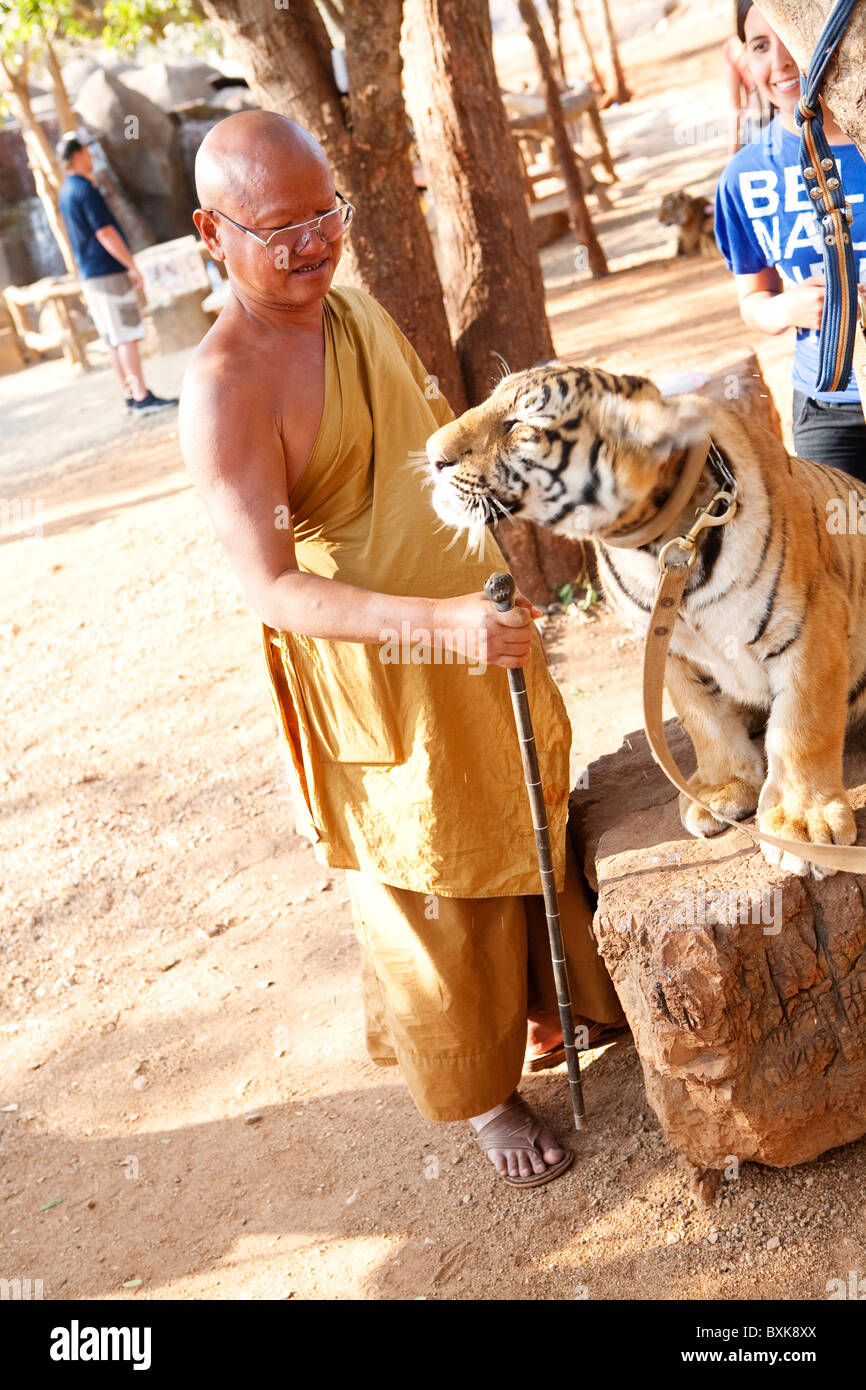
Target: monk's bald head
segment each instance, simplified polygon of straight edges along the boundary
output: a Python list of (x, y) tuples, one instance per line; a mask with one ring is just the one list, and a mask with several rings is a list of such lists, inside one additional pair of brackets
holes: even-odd
[(268, 226), (268, 217), (291, 200), (293, 188), (304, 184), (312, 174), (328, 174), (328, 163), (323, 150), (312, 135), (291, 119), (272, 112), (252, 110), (231, 114), (211, 128), (200, 146), (195, 163), (195, 182), (200, 205), (203, 209), (218, 208), (241, 223), (250, 222)]

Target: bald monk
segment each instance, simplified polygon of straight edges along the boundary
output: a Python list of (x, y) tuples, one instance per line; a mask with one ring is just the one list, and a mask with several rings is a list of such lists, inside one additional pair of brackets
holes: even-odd
[(419, 1111), (434, 1121), (467, 1120), (505, 1181), (532, 1186), (558, 1176), (574, 1157), (523, 1101), (517, 1089), (529, 1037), (531, 1066), (555, 1065), (562, 1057), (534, 838), (505, 673), (461, 659), (486, 647), (487, 667), (525, 667), (551, 826), (556, 877), (576, 1011), (597, 1033), (622, 1013), (593, 943), (585, 886), (566, 835), (570, 726), (532, 620), (541, 613), (520, 595), (512, 612), (499, 613), (482, 593), (483, 580), (506, 564), (491, 536), (472, 560), (446, 545), (417, 467), (428, 436), (453, 416), (414, 352), (386, 312), (359, 289), (331, 288), (352, 209), (337, 191), (324, 152), (307, 132), (279, 115), (255, 111), (229, 116), (210, 130), (197, 154), (195, 223), (214, 260), (226, 263), (232, 294), (188, 369), (181, 402), (181, 442), (185, 460), (251, 604), (261, 619), (265, 659), (293, 787), (298, 829), (310, 837), (321, 863), (346, 870), (363, 967), (367, 1047), (377, 1064), (399, 1064)]

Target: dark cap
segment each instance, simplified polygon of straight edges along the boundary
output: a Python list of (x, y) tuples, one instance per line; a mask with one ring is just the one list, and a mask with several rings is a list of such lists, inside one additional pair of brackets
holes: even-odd
[(89, 142), (85, 139), (81, 139), (75, 131), (70, 131), (62, 135), (55, 148), (56, 156), (61, 163), (66, 163), (72, 158), (74, 154), (86, 147)]

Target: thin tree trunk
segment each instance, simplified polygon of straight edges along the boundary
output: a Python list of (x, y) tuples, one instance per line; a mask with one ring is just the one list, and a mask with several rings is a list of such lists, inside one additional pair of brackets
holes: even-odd
[(577, 0), (572, 0), (572, 9), (575, 20), (586, 54), (592, 75), (592, 83), (600, 96), (604, 91), (604, 82), (596, 62), (593, 47), (587, 29), (581, 6), (577, 2)]
[(519, 153), (505, 114), (494, 65), (488, 0), (406, 0), (404, 35), (408, 101), (417, 141), (435, 201), (446, 307), (470, 403), (485, 399), (500, 373), (496, 355), (500, 353), (514, 371), (553, 355), (537, 251), (527, 207)]
[(606, 43), (610, 81), (607, 83), (603, 105), (608, 106), (616, 103), (623, 104), (631, 100), (632, 94), (626, 82), (618, 51), (618, 45), (610, 11), (609, 0), (598, 0), (599, 9), (601, 14)]
[(77, 273), (71, 245), (58, 205), (58, 196), (62, 178), (60, 166), (44, 132), (31, 107), (26, 76), (27, 68), (25, 63), (17, 72), (12, 69), (4, 57), (0, 56), (0, 63), (6, 82), (6, 96), (21, 125), (28, 159), (38, 196), (43, 205), (48, 222), (68, 271)]
[(606, 258), (596, 234), (586, 203), (580, 174), (566, 127), (558, 88), (553, 71), (547, 45), (533, 0), (518, 0), (518, 7), (535, 50), (545, 96), (557, 159), (565, 185), (571, 223), (579, 245), (585, 248), (587, 264), (594, 279), (608, 274)]
[(53, 91), (56, 113), (61, 132), (76, 130), (77, 121), (70, 102), (60, 66), (50, 36), (46, 33), (44, 37), (44, 56)]
[(320, 7), (324, 13), (333, 25), (336, 31), (343, 35), (344, 31), (344, 14), (332, 0), (319, 0)]
[(554, 35), (556, 55), (556, 65), (559, 80), (563, 86), (567, 86), (567, 78), (562, 43), (561, 20), (561, 11), (560, 0), (547, 0), (547, 7), (550, 14)]
[(350, 94), (345, 106), (333, 79), (330, 38), (313, 0), (291, 0), (290, 9), (277, 9), (270, 0), (203, 0), (204, 9), (226, 37), (260, 106), (295, 118), (321, 143), (330, 161), (337, 187), (359, 207), (347, 244), (346, 273), (340, 279), (355, 279), (391, 313), (456, 410), (465, 403), (463, 385), (450, 336), (432, 246), (412, 176), (407, 123), (401, 95), (399, 45), (402, 0), (346, 0), (344, 14)]
[[(866, 104), (864, 100), (864, 70), (866, 66), (866, 6), (861, 4), (855, 8), (836, 54), (828, 66), (822, 96), (836, 120), (858, 147), (861, 154), (866, 159)], [(803, 71), (808, 68), (817, 40), (831, 7), (830, 0), (761, 0), (760, 7)]]

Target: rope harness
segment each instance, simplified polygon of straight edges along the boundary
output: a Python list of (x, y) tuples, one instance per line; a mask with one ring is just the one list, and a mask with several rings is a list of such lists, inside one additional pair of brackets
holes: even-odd
[[(824, 132), (820, 94), (829, 62), (836, 52), (858, 0), (837, 0), (818, 39), (807, 73), (801, 76), (801, 93), (795, 118), (800, 130), (800, 162), (802, 173), (822, 232), (825, 282), (825, 299), (819, 337), (819, 367), (815, 390), (832, 392), (846, 389), (852, 368), (858, 319), (863, 322), (851, 231), (852, 209), (846, 199), (839, 169)], [(861, 393), (865, 384), (859, 372)]]

